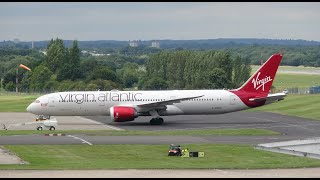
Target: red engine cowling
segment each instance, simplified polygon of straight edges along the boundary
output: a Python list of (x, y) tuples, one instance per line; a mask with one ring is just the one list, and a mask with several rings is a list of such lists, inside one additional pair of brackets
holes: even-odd
[(120, 122), (133, 121), (138, 115), (136, 111), (133, 107), (117, 106), (110, 108), (110, 116), (112, 121), (116, 122)]

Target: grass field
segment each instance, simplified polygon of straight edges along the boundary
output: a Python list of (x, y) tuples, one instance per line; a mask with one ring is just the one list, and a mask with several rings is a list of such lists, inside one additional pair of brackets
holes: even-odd
[(292, 95), (288, 94), (283, 101), (278, 102), (264, 106), (248, 110), (246, 111), (264, 111), (282, 114), (307, 118), (318, 120), (320, 120), (320, 94), (316, 95)]
[(182, 148), (188, 148), (190, 152), (195, 151), (201, 151), (205, 152), (205, 157), (201, 158), (191, 158), (171, 157), (167, 156), (168, 145), (95, 145), (91, 146), (87, 145), (6, 145), (5, 147), (16, 154), (24, 160), (31, 164), (25, 165), (0, 165), (0, 169), (186, 169), (190, 168), (195, 169), (200, 168), (239, 169), (281, 168), (316, 167), (320, 167), (320, 161), (313, 159), (287, 155), (278, 153), (274, 153), (255, 149), (251, 146), (247, 145), (231, 145), (209, 144), (198, 144), (200, 145), (190, 144), (187, 145), (181, 144)]
[[(124, 130), (123, 131), (113, 130), (62, 130), (54, 131), (54, 133), (69, 134), (79, 134), (91, 136), (130, 136), (135, 135), (151, 136), (168, 135), (172, 136), (179, 135), (189, 136), (196, 135), (204, 136), (211, 135), (246, 135), (250, 136), (250, 135), (254, 136), (265, 135), (279, 135), (279, 133), (270, 130), (260, 129), (203, 129), (199, 130), (179, 130), (157, 131), (146, 131), (138, 130), (134, 131), (132, 130), (128, 131)], [(52, 131), (46, 130), (41, 131), (31, 130), (7, 130), (9, 131), (2, 130), (0, 133), (1, 136), (18, 135), (44, 134), (53, 133)]]
[(30, 96), (26, 95), (19, 95), (13, 96), (15, 95), (6, 96), (2, 95), (1, 97), (0, 95), (0, 112), (26, 112), (26, 109), (29, 104), (35, 100), (38, 96), (34, 95)]
[(308, 88), (312, 86), (320, 86), (320, 75), (299, 74), (277, 74), (274, 81), (273, 85), (278, 89), (295, 88)]

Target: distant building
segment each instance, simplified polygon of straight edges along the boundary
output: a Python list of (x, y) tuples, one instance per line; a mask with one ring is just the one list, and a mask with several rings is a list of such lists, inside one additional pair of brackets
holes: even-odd
[(44, 50), (40, 50), (39, 52), (44, 53), (42, 54), (47, 55), (47, 52)]
[(34, 42), (32, 40), (32, 50), (34, 47)]
[(109, 54), (102, 54), (96, 53), (96, 51), (89, 52), (87, 51), (82, 50), (81, 53), (85, 54), (89, 54), (93, 56), (100, 56), (111, 55)]
[(89, 52), (89, 54), (91, 54), (93, 56), (104, 56), (106, 54), (101, 54), (97, 53), (93, 52), (95, 53)]
[(138, 42), (136, 41), (129, 41), (129, 46), (134, 47), (138, 47)]
[(156, 41), (153, 41), (151, 47), (160, 48), (160, 43)]

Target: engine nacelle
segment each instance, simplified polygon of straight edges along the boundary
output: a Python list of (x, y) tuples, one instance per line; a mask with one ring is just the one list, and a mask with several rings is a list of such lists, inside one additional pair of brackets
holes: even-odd
[(116, 122), (120, 122), (133, 121), (137, 116), (138, 118), (138, 113), (136, 111), (133, 107), (117, 106), (110, 108), (110, 116), (112, 121)]

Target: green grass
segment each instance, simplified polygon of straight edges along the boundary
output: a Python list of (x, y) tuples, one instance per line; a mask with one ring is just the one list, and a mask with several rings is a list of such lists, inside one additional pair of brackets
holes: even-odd
[(125, 131), (109, 130), (63, 130), (53, 131), (45, 130), (41, 131), (33, 130), (9, 130), (5, 131), (5, 130), (0, 131), (0, 136), (19, 135), (44, 134), (55, 133), (70, 134), (81, 134), (91, 136), (124, 136), (141, 135), (145, 135), (149, 136), (152, 135), (156, 136), (161, 135), (168, 135), (172, 136), (178, 135), (189, 136), (198, 135), (202, 136), (211, 135), (246, 135), (250, 136), (250, 135), (254, 136), (263, 135), (279, 135), (279, 133), (270, 130), (260, 129), (203, 129), (201, 130), (180, 130), (158, 131), (137, 131), (139, 130), (133, 131), (129, 131), (123, 130)]
[(277, 89), (296, 88), (308, 88), (312, 86), (320, 86), (320, 75), (316, 75), (300, 74), (285, 74), (277, 73), (274, 81), (273, 84)]
[(288, 94), (283, 101), (278, 102), (264, 106), (248, 110), (246, 110), (250, 112), (259, 111), (264, 111), (282, 114), (307, 118), (318, 120), (320, 120), (320, 94), (316, 95), (292, 95)]
[(187, 148), (191, 151), (205, 151), (205, 157), (201, 158), (191, 158), (171, 157), (167, 156), (168, 145), (95, 145), (91, 146), (87, 145), (6, 145), (5, 147), (16, 154), (25, 161), (31, 164), (19, 165), (0, 165), (0, 169), (90, 169), (183, 169), (190, 168), (194, 169), (201, 168), (209, 169), (213, 168), (226, 169), (249, 169), (272, 168), (287, 168), (310, 167), (320, 167), (320, 161), (318, 160), (259, 150), (254, 149), (251, 145), (231, 145), (209, 144), (189, 144), (187, 145), (181, 144), (182, 148)]
[(26, 109), (29, 104), (35, 100), (38, 96), (34, 95), (30, 96), (26, 95), (19, 95), (13, 96), (15, 95), (12, 95), (8, 96), (0, 96), (0, 112), (26, 112)]

